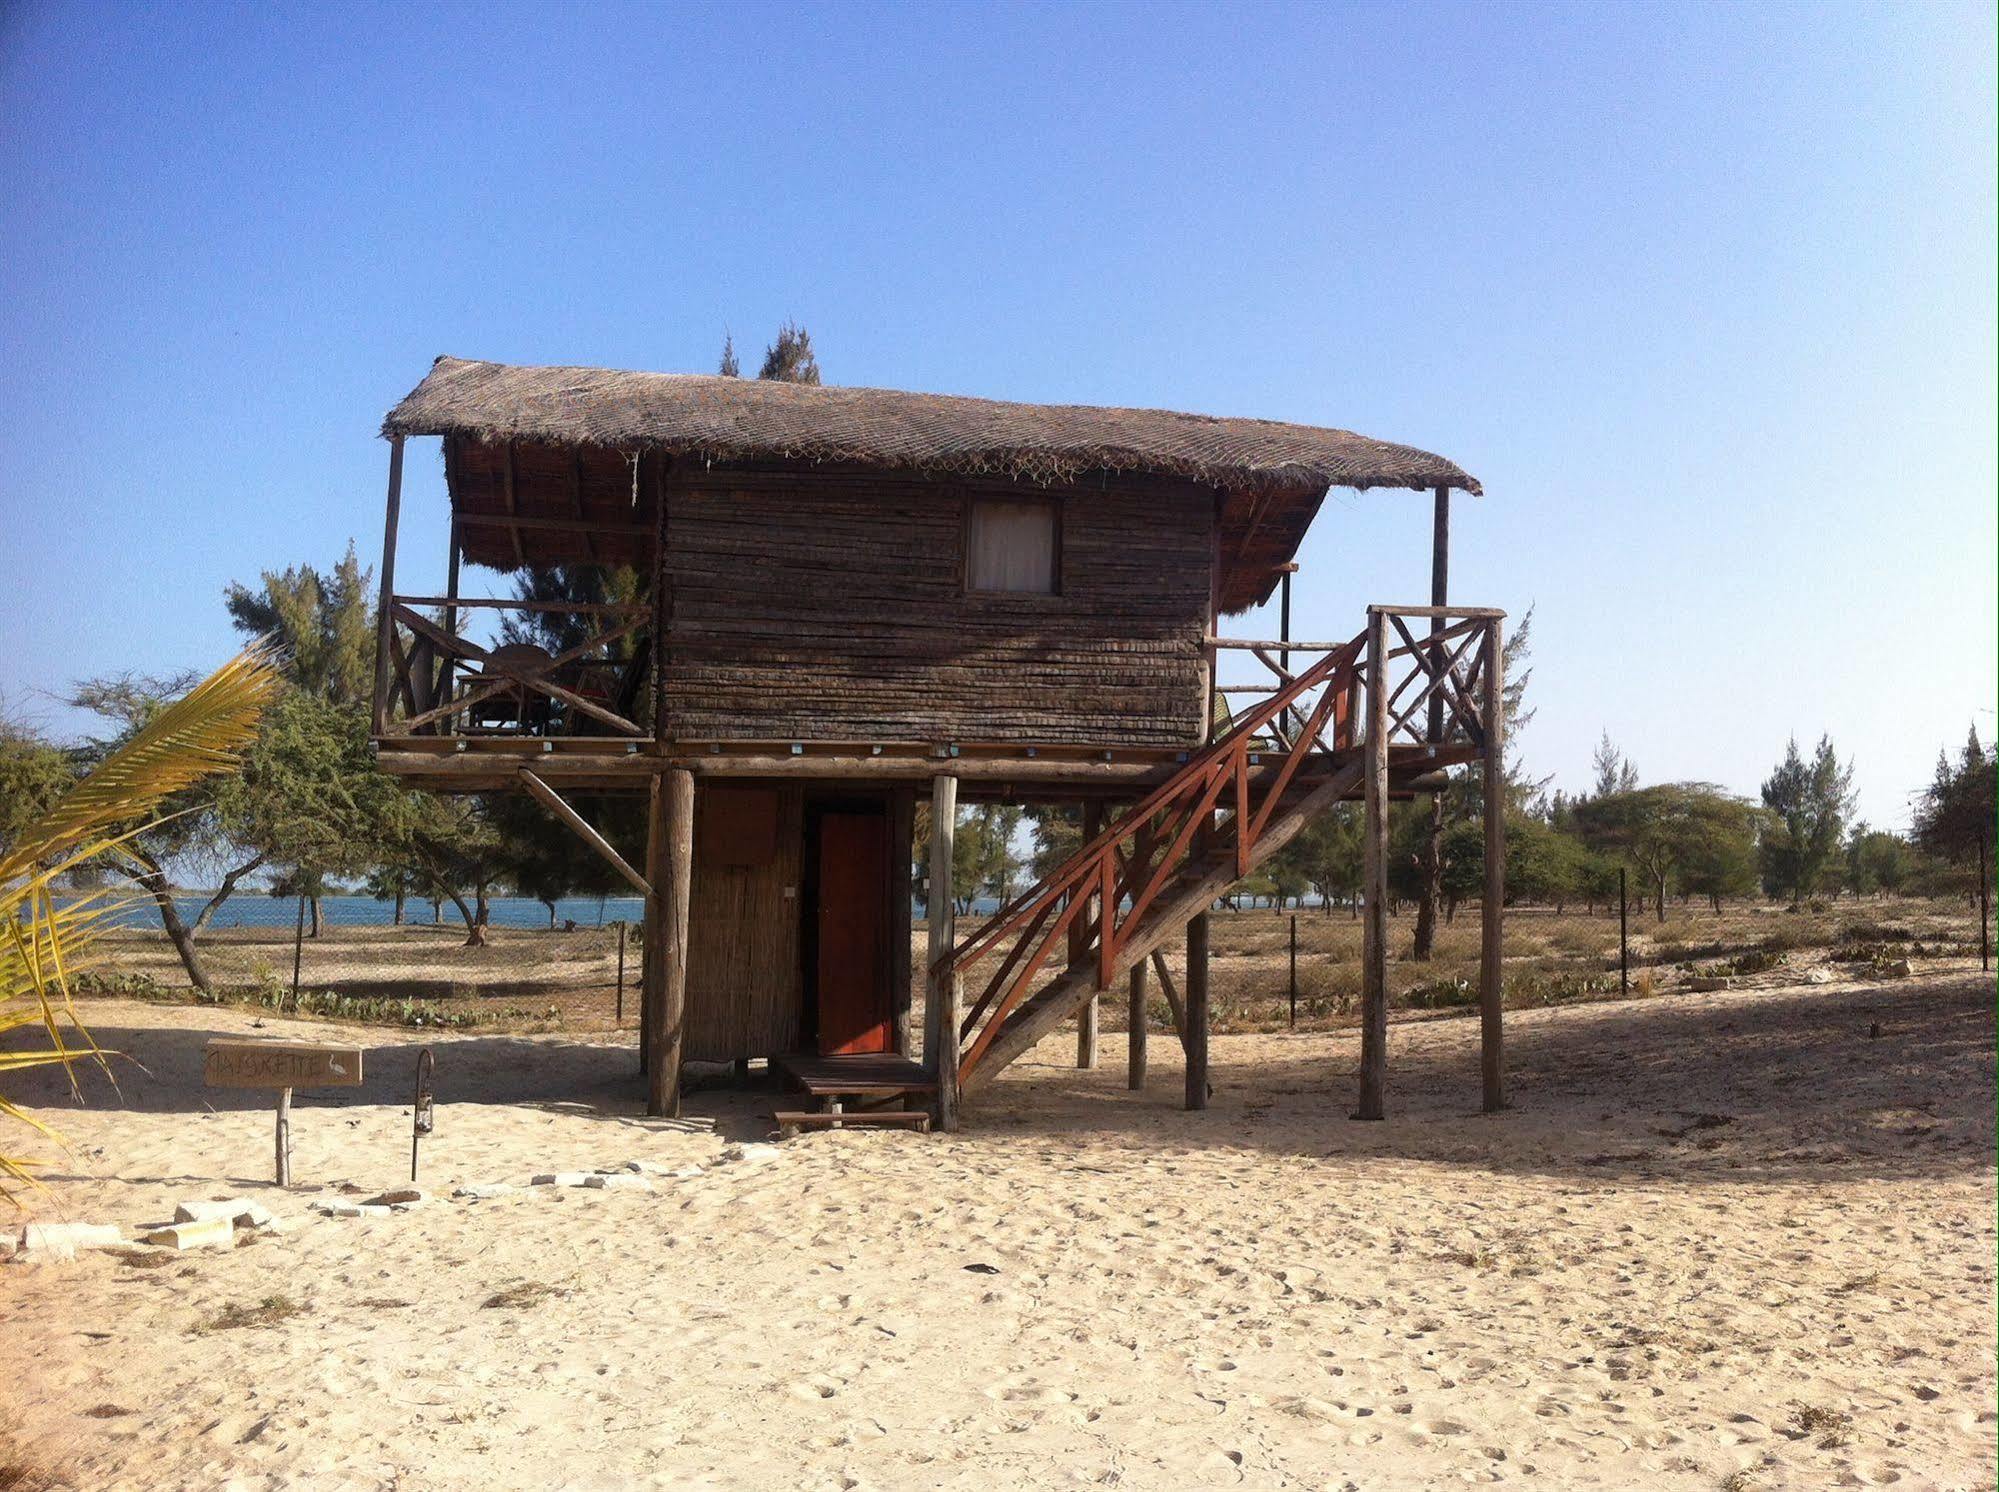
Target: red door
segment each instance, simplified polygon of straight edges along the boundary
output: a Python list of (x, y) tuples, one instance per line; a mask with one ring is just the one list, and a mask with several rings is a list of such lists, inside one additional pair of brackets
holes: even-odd
[(886, 815), (828, 812), (819, 819), (817, 962), (818, 1048), (821, 1054), (876, 1053), (891, 1050), (892, 1011), (888, 983), (887, 945), (888, 821)]

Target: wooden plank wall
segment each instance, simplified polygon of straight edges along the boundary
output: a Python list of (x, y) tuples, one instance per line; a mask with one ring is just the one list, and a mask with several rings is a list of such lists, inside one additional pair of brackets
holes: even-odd
[(667, 690), (670, 733), (680, 739), (1068, 742), (1096, 745), (1186, 745), (1200, 740), (1205, 722), (1203, 638), (1208, 622), (1215, 505), (1213, 493), (1186, 482), (1111, 479), (1053, 492), (1062, 504), (1060, 596), (967, 595), (962, 576), (966, 502), (971, 494), (1019, 495), (1016, 484), (899, 479), (877, 473), (698, 471), (676, 476), (672, 491), (667, 566), (674, 599)]
[(703, 825), (717, 793), (746, 790), (704, 786), (696, 793), (696, 835), (689, 918), (689, 964), (686, 995), (684, 1057), (691, 1060), (720, 1061), (792, 1051), (799, 1047), (802, 1004), (799, 901), (804, 789), (789, 785), (747, 790), (775, 795), (777, 807), (775, 851), (766, 863), (750, 866), (718, 864), (704, 854)]

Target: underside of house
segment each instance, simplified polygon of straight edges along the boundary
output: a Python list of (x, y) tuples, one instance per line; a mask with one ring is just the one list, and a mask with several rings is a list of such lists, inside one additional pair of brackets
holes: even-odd
[[(1152, 411), (1052, 406), (711, 377), (441, 360), (384, 422), (391, 453), (373, 725), (378, 761), (410, 786), (448, 793), (528, 792), (646, 897), (641, 1058), (651, 1113), (677, 1113), (683, 1063), (770, 1058), (826, 1103), (917, 1104), (950, 1127), (961, 1103), (1064, 1021), (1079, 1020), (1079, 1059), (1093, 1064), (1098, 996), (1130, 987), (1133, 1083), (1143, 1081), (1145, 980), (1160, 977), (1188, 1058), (1188, 1103), (1206, 1103), (1206, 916), (1215, 899), (1336, 801), (1367, 804), (1361, 1117), (1381, 1114), (1386, 1042), (1386, 802), (1436, 788), (1445, 767), (1482, 763), (1488, 810), (1483, 997), (1487, 1107), (1499, 1107), (1500, 612), (1445, 602), (1449, 494), (1479, 485), (1444, 458), (1333, 429)], [(1329, 487), (1424, 491), (1434, 500), (1432, 597), (1425, 604), (1368, 606), (1352, 636), (1305, 642), (1288, 636), (1294, 556)], [(958, 803), (1074, 803), (1084, 826), (1078, 852), (993, 913), (958, 923), (951, 879)], [(395, 587), (406, 441), (438, 437), (450, 525), (444, 584), (426, 596)], [(579, 806), (623, 793), (647, 802), (643, 852), (622, 853)], [(1282, 593), (1284, 621), (1276, 638), (1226, 637), (1221, 622)], [(514, 575), (520, 597), (476, 597), (460, 584), (467, 564)], [(534, 578), (581, 574), (602, 599), (538, 598)], [(1158, 949), (1186, 938), (1185, 989), (1174, 987)], [(912, 959), (913, 902), (926, 906), (927, 951)], [(914, 878), (921, 817), (927, 817), (927, 883)], [(910, 1029), (919, 985), (925, 1029)]]

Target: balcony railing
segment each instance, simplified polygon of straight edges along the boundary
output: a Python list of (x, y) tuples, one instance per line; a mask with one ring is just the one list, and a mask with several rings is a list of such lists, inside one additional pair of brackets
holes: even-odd
[[(377, 738), (429, 736), (501, 736), (629, 739), (648, 736), (651, 608), (648, 603), (539, 602), (475, 598), (393, 597), (381, 636), (388, 660), (373, 708)], [(558, 651), (530, 641), (479, 643), (460, 629), (466, 615), (486, 609), (570, 620), (578, 640)]]

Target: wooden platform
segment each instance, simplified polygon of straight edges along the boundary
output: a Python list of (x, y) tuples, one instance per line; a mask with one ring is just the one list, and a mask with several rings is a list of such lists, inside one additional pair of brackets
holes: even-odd
[(815, 1054), (794, 1054), (772, 1058), (771, 1066), (788, 1084), (804, 1092), (824, 1108), (851, 1100), (927, 1099), (935, 1093), (935, 1085), (921, 1064), (894, 1054), (865, 1054), (845, 1056), (823, 1056)]
[(930, 1113), (919, 1111), (879, 1111), (858, 1113), (779, 1111), (772, 1116), (781, 1138), (793, 1138), (804, 1129), (836, 1129), (850, 1127), (907, 1129), (926, 1134), (930, 1128)]

